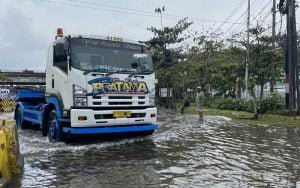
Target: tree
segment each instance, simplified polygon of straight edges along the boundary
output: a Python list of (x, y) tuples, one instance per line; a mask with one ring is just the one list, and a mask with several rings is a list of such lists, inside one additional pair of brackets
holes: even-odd
[(243, 63), (244, 65), (244, 59), (243, 55), (245, 51), (239, 48), (231, 46), (214, 55), (214, 60), (213, 58), (209, 77), (209, 81), (210, 85), (222, 95), (228, 96), (235, 97), (236, 85), (236, 79), (239, 77), (243, 77), (244, 75), (244, 68)]
[(203, 86), (209, 85), (221, 95), (228, 95), (234, 97), (235, 93), (236, 83), (236, 79), (244, 74), (243, 73), (244, 52), (241, 48), (232, 46), (225, 46), (223, 40), (219, 39), (218, 35), (214, 35), (214, 34), (210, 32), (208, 36), (201, 35), (195, 38), (196, 45), (191, 48), (189, 52), (189, 60), (194, 64), (198, 65), (199, 68), (193, 70), (198, 70), (195, 84)]
[(186, 39), (182, 34), (185, 31), (192, 25), (192, 22), (189, 22), (187, 19), (189, 18), (184, 18), (180, 20), (179, 20), (175, 26), (171, 27), (164, 27), (161, 29), (155, 28), (157, 27), (151, 27), (147, 29), (152, 32), (154, 35), (154, 37), (150, 40), (161, 44), (165, 44), (167, 45), (172, 44), (176, 44), (180, 43)]
[[(146, 28), (154, 34), (154, 37), (147, 42), (152, 46), (153, 52), (153, 58), (155, 70), (158, 78), (159, 79), (158, 88), (163, 87), (169, 88), (178, 89), (178, 86), (181, 81), (179, 78), (182, 73), (184, 68), (179, 65), (179, 59), (181, 59), (183, 54), (179, 47), (181, 42), (182, 42), (187, 38), (183, 34), (189, 27), (192, 23), (187, 20), (186, 18), (180, 20), (173, 26), (162, 27), (161, 29), (154, 27)], [(164, 62), (164, 52), (167, 47), (172, 47), (172, 53), (173, 65), (168, 67)], [(164, 8), (158, 8), (154, 11), (162, 16), (162, 12), (164, 12), (166, 8), (162, 7)], [(169, 96), (167, 99), (167, 105), (170, 105)]]
[[(274, 51), (271, 45), (273, 40), (277, 40), (281, 37), (276, 35), (276, 39), (270, 36), (267, 36), (263, 34), (265, 30), (263, 27), (258, 26), (255, 28), (253, 28), (249, 31), (253, 37), (250, 46), (250, 54), (251, 54), (250, 58), (249, 69), (250, 81), (252, 81), (252, 88), (256, 84), (260, 85), (260, 98), (262, 98), (264, 93), (264, 86), (266, 83), (271, 81), (271, 70), (272, 60), (276, 65), (279, 62), (283, 62), (283, 50)], [(276, 66), (275, 69), (275, 78), (278, 78), (280, 74), (280, 67)]]

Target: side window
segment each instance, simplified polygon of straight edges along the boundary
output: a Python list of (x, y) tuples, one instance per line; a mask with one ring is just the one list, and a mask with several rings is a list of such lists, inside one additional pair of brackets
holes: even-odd
[(62, 71), (66, 73), (68, 72), (67, 55), (66, 55), (64, 43), (58, 43), (54, 46), (53, 53), (53, 66), (55, 66), (62, 70)]

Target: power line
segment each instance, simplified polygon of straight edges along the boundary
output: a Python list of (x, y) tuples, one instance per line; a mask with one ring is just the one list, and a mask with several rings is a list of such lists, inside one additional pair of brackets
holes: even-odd
[[(268, 11), (264, 16), (262, 16), (260, 20), (261, 20), (261, 21), (260, 25), (263, 26), (267, 20), (267, 19), (271, 14), (272, 16), (272, 13)], [(252, 23), (255, 21), (259, 22), (258, 21), (258, 20), (254, 18), (251, 20), (251, 24)], [(242, 28), (238, 28), (240, 29), (236, 31), (236, 32), (240, 32), (242, 30), (239, 30)], [(257, 15), (255, 16), (257, 17), (263, 12), (261, 12)]]
[[(137, 12), (144, 13), (153, 14), (153, 12), (149, 11), (140, 10), (136, 9), (132, 9), (128, 8), (120, 7), (108, 5), (97, 3), (84, 1), (76, 0), (67, 0), (73, 2), (82, 3), (86, 4), (99, 6), (104, 7), (118, 9), (124, 10)], [(162, 15), (166, 15), (168, 14), (164, 14)]]
[[(238, 20), (237, 18), (235, 22), (239, 21), (240, 20), (245, 16), (246, 16), (247, 12), (247, 8), (239, 18), (238, 16)], [(252, 4), (250, 8), (252, 9), (254, 5), (257, 5), (255, 4), (259, 1), (257, 0), (255, 0)], [(227, 31), (233, 30), (231, 29), (236, 25), (231, 25), (229, 29)], [(244, 23), (242, 24), (237, 28), (240, 28), (247, 23)]]
[[(94, 5), (98, 6), (111, 8), (125, 10), (130, 11), (143, 13), (152, 14), (156, 15), (156, 14), (150, 11), (141, 10), (135, 9), (126, 8), (122, 7), (108, 5), (97, 3), (84, 1), (76, 0), (68, 0), (68, 1), (81, 3), (85, 4)], [(212, 22), (216, 22), (224, 24), (228, 23), (233, 24), (242, 24), (240, 23), (236, 23), (225, 21), (215, 20), (205, 19), (201, 19), (193, 17), (189, 17), (189, 19), (197, 20), (201, 21)], [(163, 16), (178, 18), (183, 18), (186, 16), (182, 16), (170, 14), (166, 14), (162, 13)], [(246, 0), (241, 0), (244, 1)]]
[[(272, 1), (273, 0), (271, 0), (260, 10), (262, 11), (257, 12), (259, 13), (255, 15), (257, 16), (255, 16), (251, 19), (250, 23), (254, 23), (252, 22), (257, 20), (255, 19), (263, 13), (263, 12)], [(247, 25), (245, 24), (241, 25), (240, 27), (237, 27), (239, 28), (234, 31), (236, 32), (240, 32), (243, 25)], [(258, 4), (260, 5), (263, 3)], [(253, 9), (252, 6), (251, 9)], [(267, 15), (269, 13), (268, 11)]]
[[(268, 6), (273, 1), (271, 0), (261, 9), (262, 10), (257, 13), (255, 17), (251, 19), (250, 23), (253, 23), (251, 22), (256, 21), (256, 18), (261, 15)], [(246, 24), (244, 24), (242, 25), (235, 30), (236, 33), (237, 31), (237, 33), (241, 31), (242, 26)], [(271, 16), (271, 12), (267, 12), (267, 17), (269, 13)]]
[[(241, 0), (240, 2), (229, 15), (224, 21), (229, 21), (232, 17), (237, 11), (237, 10), (243, 6), (245, 4), (246, 0)], [(220, 28), (224, 26), (224, 23), (220, 24), (219, 26), (215, 31), (215, 32), (219, 30)]]
[[(257, 17), (261, 15), (264, 10), (272, 3), (272, 0), (270, 0), (262, 9), (252, 20), (252, 21), (256, 19)], [(271, 13), (271, 12), (270, 11), (270, 13)]]
[(262, 5), (264, 1), (255, 1), (253, 4), (252, 8), (251, 6), (252, 10), (256, 10)]
[[(148, 11), (138, 11), (140, 12), (134, 11), (136, 9), (128, 9), (128, 11), (117, 10), (111, 9), (100, 8), (98, 7), (93, 7), (84, 5), (68, 3), (64, 2), (60, 2), (51, 0), (40, 0), (40, 1), (63, 5), (77, 7), (92, 9), (118, 13), (135, 15), (139, 15), (143, 16), (160, 18), (160, 16), (159, 15), (155, 15), (155, 13), (151, 13)], [(205, 22), (223, 23), (228, 24), (241, 24), (243, 23), (237, 22), (226, 22), (218, 20), (208, 19), (204, 19), (198, 18), (190, 17), (188, 18), (194, 21)], [(180, 16), (168, 14), (163, 14), (164, 18), (169, 19), (180, 19), (184, 18), (184, 16)], [(93, 5), (97, 5), (97, 3), (91, 3), (89, 2), (90, 5), (95, 4)], [(121, 7), (117, 7), (120, 9), (122, 8)], [(123, 8), (121, 9), (126, 9), (127, 8)], [(79, 2), (78, 0), (75, 1)], [(83, 2), (86, 3), (87, 5), (87, 2)]]

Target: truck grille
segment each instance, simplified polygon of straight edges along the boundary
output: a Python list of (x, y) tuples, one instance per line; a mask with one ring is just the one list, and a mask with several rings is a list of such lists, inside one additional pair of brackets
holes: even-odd
[(112, 99), (132, 99), (132, 96), (110, 96), (107, 98)]
[[(97, 114), (95, 116), (94, 114), (94, 118), (97, 120), (102, 119), (114, 119), (113, 114)], [(146, 115), (146, 113), (132, 113), (130, 117), (128, 118), (144, 118)]]
[(109, 102), (109, 105), (132, 105), (132, 102)]
[(97, 96), (97, 95), (91, 97), (92, 101), (92, 104), (90, 104), (94, 107), (107, 107), (112, 106), (110, 107), (133, 106), (142, 106), (146, 105), (146, 96), (136, 95), (131, 96), (125, 95), (112, 95), (114, 96), (109, 95), (105, 95)]

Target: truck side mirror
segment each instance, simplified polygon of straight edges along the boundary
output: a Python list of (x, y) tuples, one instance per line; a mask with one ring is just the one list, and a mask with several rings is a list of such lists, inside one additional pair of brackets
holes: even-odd
[(67, 61), (67, 56), (65, 51), (65, 47), (64, 43), (57, 43), (54, 47), (54, 64), (59, 62), (63, 62)]
[(170, 50), (166, 49), (165, 52), (164, 56), (165, 54), (165, 62), (164, 60), (165, 65), (169, 66), (172, 65), (172, 54)]
[(65, 50), (65, 46), (64, 43), (57, 43), (57, 45), (56, 43), (54, 47), (53, 58), (53, 65), (59, 68), (66, 73), (67, 73), (68, 68), (68, 64), (67, 61), (68, 57)]

